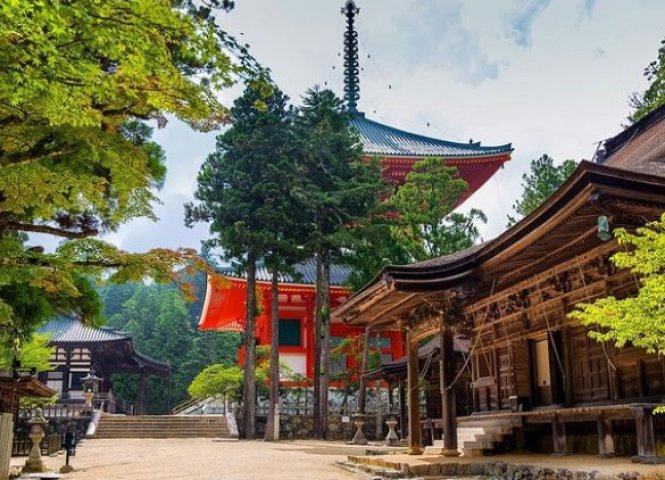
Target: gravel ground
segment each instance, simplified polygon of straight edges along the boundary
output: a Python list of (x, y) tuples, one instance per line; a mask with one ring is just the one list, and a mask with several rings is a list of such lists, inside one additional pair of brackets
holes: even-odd
[[(287, 442), (271, 443), (258, 441), (250, 442), (225, 441), (216, 443), (210, 439), (88, 439), (77, 449), (76, 456), (71, 458), (71, 465), (77, 470), (64, 477), (73, 480), (164, 480), (168, 479), (189, 480), (256, 480), (260, 479), (291, 480), (349, 480), (357, 477), (335, 466), (334, 461), (346, 459), (347, 455), (362, 454), (365, 450), (349, 446), (319, 442)], [(64, 455), (45, 459), (49, 467), (57, 470), (64, 462)], [(13, 463), (22, 462), (26, 459), (14, 459)]]
[[(312, 441), (293, 441), (273, 443), (258, 441), (247, 442), (229, 441), (216, 442), (210, 439), (87, 439), (77, 450), (76, 456), (71, 458), (71, 464), (76, 470), (63, 478), (74, 480), (280, 480), (356, 480), (360, 478), (336, 466), (334, 462), (346, 459), (348, 455), (363, 455), (367, 447), (348, 446), (340, 443)], [(570, 469), (575, 471), (596, 470), (606, 475), (624, 472), (638, 472), (644, 475), (665, 480), (665, 465), (647, 465), (631, 464), (630, 458), (600, 459), (594, 456), (573, 455), (564, 457), (532, 454), (524, 455), (506, 454), (487, 457), (474, 457), (473, 461), (482, 462), (500, 461)], [(382, 458), (390, 462), (403, 462), (417, 464), (447, 461), (455, 462), (468, 460), (463, 457), (443, 459), (439, 456), (422, 456), (390, 455)], [(44, 459), (48, 466), (57, 471), (65, 462), (64, 454)], [(25, 458), (12, 458), (12, 465), (23, 465)], [(383, 457), (372, 457), (377, 460)]]

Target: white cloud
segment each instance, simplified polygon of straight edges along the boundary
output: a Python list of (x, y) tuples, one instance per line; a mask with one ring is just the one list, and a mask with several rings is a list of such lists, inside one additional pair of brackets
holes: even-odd
[(515, 43), (523, 47), (529, 47), (532, 43), (532, 34), (533, 24), (536, 20), (550, 4), (550, 0), (523, 0), (515, 11), (513, 11), (509, 18), (509, 35), (514, 39)]
[[(471, 138), (487, 144), (513, 143), (515, 150), (512, 161), (462, 206), (483, 208), (490, 220), (481, 230), (486, 240), (499, 234), (505, 227), (506, 217), (520, 191), (521, 174), (528, 170), (530, 160), (546, 152), (558, 160), (592, 158), (596, 141), (617, 134), (628, 112), (627, 99), (630, 93), (645, 88), (642, 70), (653, 58), (663, 34), (662, 20), (665, 16), (665, 3), (660, 0), (635, 0), (628, 9), (622, 0), (604, 0), (592, 6), (592, 14), (580, 25), (579, 16), (584, 0), (553, 2), (508, 1), (454, 0), (424, 2), (420, 0), (357, 0), (362, 10), (358, 19), (362, 66), (360, 107), (372, 118), (401, 128), (437, 137), (465, 141)], [(306, 0), (241, 0), (233, 13), (221, 15), (222, 24), (251, 44), (254, 55), (272, 70), (276, 82), (296, 103), (307, 87), (327, 81), (330, 87), (341, 93), (341, 57), (344, 22), (339, 13), (343, 0), (310, 1)], [(192, 231), (184, 226), (182, 204), (192, 198), (198, 169), (208, 153), (214, 150), (215, 134), (198, 134), (174, 120), (155, 136), (166, 148), (169, 171), (160, 206), (155, 209), (160, 221), (156, 223), (140, 220), (124, 226), (107, 240), (138, 252), (153, 247), (197, 247), (209, 234), (203, 224)], [(522, 13), (521, 41), (530, 42), (530, 48), (521, 47), (514, 36), (506, 37), (506, 21)], [(225, 93), (222, 98), (229, 99), (235, 91)]]

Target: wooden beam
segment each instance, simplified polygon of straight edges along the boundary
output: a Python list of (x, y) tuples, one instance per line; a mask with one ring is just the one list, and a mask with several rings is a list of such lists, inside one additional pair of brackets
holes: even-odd
[(406, 391), (404, 379), (399, 379), (399, 384), (398, 389), (400, 410), (399, 414), (400, 418), (400, 439), (403, 440), (407, 438), (407, 424), (406, 401)]
[(599, 457), (605, 458), (615, 457), (615, 445), (613, 433), (613, 424), (611, 419), (603, 413), (601, 413), (598, 418), (597, 422)]
[(421, 443), (420, 406), (418, 382), (419, 384), (419, 370), (418, 343), (411, 338), (411, 332), (410, 328), (407, 332), (407, 375), (408, 397), (408, 415), (409, 437), (409, 446), (408, 455), (421, 455), (423, 451)]
[(566, 428), (565, 423), (561, 421), (559, 415), (555, 414), (552, 420), (553, 449), (555, 455), (567, 455), (566, 442)]
[(399, 307), (406, 303), (420, 294), (415, 293), (408, 295), (404, 298), (392, 304), (381, 310), (366, 322), (371, 325), (378, 319), (388, 313), (395, 314), (394, 310)]
[(633, 408), (633, 414), (635, 419), (638, 456), (640, 460), (646, 460), (648, 461), (656, 456), (656, 448), (653, 421), (652, 408)]
[(451, 383), (453, 379), (455, 370), (455, 364), (454, 341), (452, 328), (446, 317), (445, 312), (440, 315), (440, 384), (442, 407), (443, 449), (441, 453), (445, 456), (456, 456), (460, 455), (458, 448), (457, 425), (456, 398), (456, 386)]

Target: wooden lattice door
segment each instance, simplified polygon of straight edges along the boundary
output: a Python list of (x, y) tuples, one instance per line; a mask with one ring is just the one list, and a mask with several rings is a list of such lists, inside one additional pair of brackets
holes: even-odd
[(588, 337), (588, 332), (584, 329), (579, 329), (572, 332), (573, 369), (574, 383), (574, 397), (576, 402), (588, 402), (602, 400), (609, 398), (607, 357), (603, 351), (602, 345)]

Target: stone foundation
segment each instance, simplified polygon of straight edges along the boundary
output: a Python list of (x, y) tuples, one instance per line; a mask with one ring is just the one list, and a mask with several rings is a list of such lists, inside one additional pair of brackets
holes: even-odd
[[(283, 439), (309, 439), (313, 438), (314, 424), (312, 415), (286, 415), (282, 414), (280, 420), (280, 437)], [(329, 415), (328, 440), (345, 441), (350, 441), (355, 432), (353, 422), (343, 423), (341, 415)], [(377, 440), (376, 430), (376, 416), (367, 416), (364, 431), (368, 440)], [(264, 435), (267, 417), (263, 416), (258, 416), (256, 425), (257, 431), (257, 437), (262, 438)], [(382, 431), (385, 436), (386, 427), (384, 426)]]
[(420, 478), (481, 477), (494, 480), (665, 480), (665, 471), (644, 475), (634, 472), (628, 472), (612, 475), (602, 474), (595, 470), (585, 471), (575, 471), (564, 468), (555, 468), (533, 465), (517, 465), (500, 461), (492, 462), (447, 462), (410, 465), (406, 463), (394, 463), (368, 457), (361, 457), (349, 456), (349, 462), (340, 465), (346, 468), (351, 467), (374, 476), (389, 479)]

